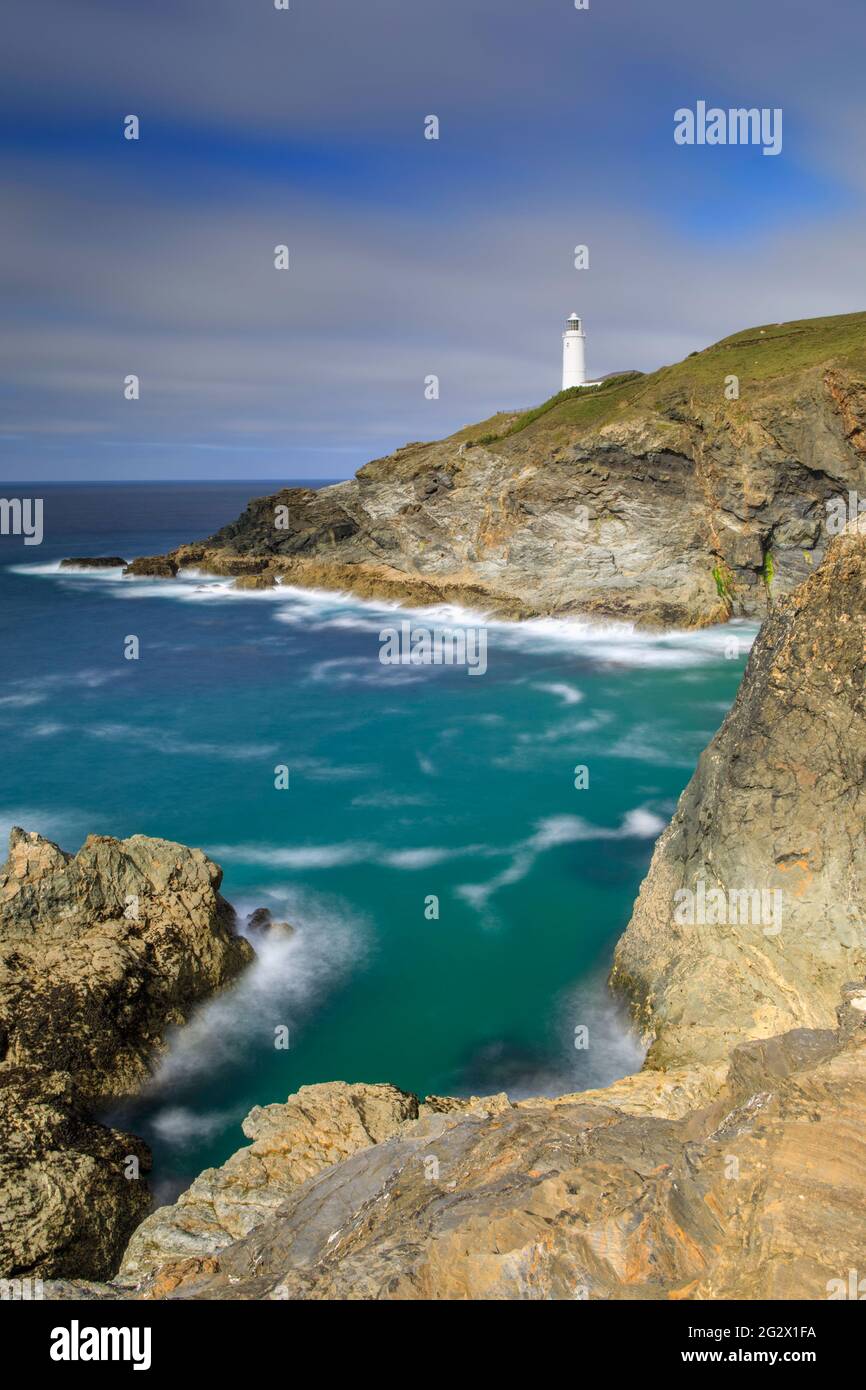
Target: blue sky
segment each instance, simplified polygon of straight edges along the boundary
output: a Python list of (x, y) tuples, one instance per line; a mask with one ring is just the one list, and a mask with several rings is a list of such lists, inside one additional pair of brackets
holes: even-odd
[[(493, 412), (542, 401), (559, 387), (561, 321), (574, 309), (585, 317), (589, 370), (651, 369), (748, 325), (864, 308), (862, 236), (866, 175), (862, 70), (866, 17), (863, 0), (729, 0), (721, 7), (676, 0), (591, 0), (588, 12), (568, 0), (293, 0), (285, 13), (266, 0), (11, 0), (6, 13), (0, 101), (5, 193), (0, 227), (4, 312), (0, 398), (0, 469), (5, 479), (337, 478), (408, 440), (434, 438)], [(682, 148), (673, 141), (674, 111), (702, 99), (715, 106), (782, 107), (784, 144), (776, 159), (752, 147)], [(290, 245), (291, 270), (273, 270), (273, 247)], [(123, 140), (123, 117), (140, 117), (140, 141)], [(424, 140), (424, 119), (434, 113), (442, 125), (438, 142)], [(141, 399), (124, 401), (123, 378), (139, 375)], [(590, 246), (590, 269), (574, 270), (573, 247)], [(425, 400), (424, 379), (439, 376), (440, 399)]]

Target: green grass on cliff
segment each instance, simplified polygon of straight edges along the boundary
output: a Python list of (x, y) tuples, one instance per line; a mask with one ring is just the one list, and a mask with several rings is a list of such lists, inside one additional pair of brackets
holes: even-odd
[(747, 397), (750, 388), (761, 387), (809, 368), (833, 365), (866, 375), (866, 313), (858, 313), (749, 328), (691, 355), (682, 361), (644, 376), (627, 373), (607, 380), (599, 388), (580, 388), (558, 393), (540, 406), (524, 412), (500, 413), (482, 424), (462, 430), (454, 437), (469, 444), (491, 444), (526, 431), (534, 442), (550, 436), (553, 444), (574, 434), (638, 414), (657, 412), (673, 420), (693, 402), (724, 401), (725, 378), (738, 376), (741, 401)]

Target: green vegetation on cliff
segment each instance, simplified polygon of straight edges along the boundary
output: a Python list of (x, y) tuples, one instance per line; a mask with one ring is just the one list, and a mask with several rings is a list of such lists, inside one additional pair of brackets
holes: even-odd
[(765, 384), (822, 363), (866, 373), (866, 312), (753, 327), (742, 331), (651, 374), (625, 373), (609, 378), (598, 388), (574, 388), (557, 394), (534, 409), (519, 413), (500, 413), (481, 425), (458, 432), (467, 443), (490, 444), (530, 428), (534, 435), (572, 433), (653, 411), (665, 418), (678, 419), (688, 414), (691, 402), (702, 402), (722, 396), (726, 377), (737, 376), (741, 398), (753, 384)]

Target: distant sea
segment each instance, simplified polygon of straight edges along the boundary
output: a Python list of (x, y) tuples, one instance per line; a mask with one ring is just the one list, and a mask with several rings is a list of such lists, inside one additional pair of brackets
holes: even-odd
[[(261, 905), (297, 929), (260, 947), (259, 960), (232, 990), (202, 1006), (189, 1026), (175, 1035), (150, 1092), (113, 1117), (144, 1136), (155, 1151), (155, 1190), (163, 1201), (246, 1142), (238, 1125), (251, 1106), (282, 1100), (301, 1085), (332, 1080), (386, 1082), (423, 1094), (556, 1094), (606, 1083), (640, 1065), (641, 1053), (607, 995), (605, 977), (660, 829), (736, 693), (753, 626), (658, 637), (570, 620), (489, 625), (486, 675), (451, 667), (381, 665), (379, 630), (406, 615), (391, 607), (310, 591), (234, 592), (228, 581), (193, 575), (174, 582), (58, 571), (59, 558), (73, 554), (149, 555), (207, 535), (278, 483), (246, 483), (0, 487), (0, 493), (45, 498), (45, 540), (39, 548), (0, 536), (0, 720), (5, 746), (0, 822), (35, 829), (75, 851), (88, 833), (160, 836), (203, 848), (225, 871), (223, 890), (242, 918)], [(416, 622), (475, 622), (473, 616), (442, 609)], [(123, 658), (129, 635), (140, 638), (140, 660)], [(290, 768), (289, 790), (276, 790), (274, 768)], [(575, 789), (577, 766), (588, 768), (589, 787)], [(740, 639), (739, 657), (724, 655), (731, 633)]]

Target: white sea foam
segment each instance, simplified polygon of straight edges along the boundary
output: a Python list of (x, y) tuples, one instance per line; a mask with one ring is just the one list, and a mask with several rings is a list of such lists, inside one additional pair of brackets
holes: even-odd
[(641, 807), (628, 811), (618, 829), (596, 826), (580, 817), (566, 814), (546, 818), (538, 822), (532, 835), (510, 849), (511, 863), (502, 871), (486, 882), (460, 885), (456, 890), (458, 896), (479, 911), (488, 906), (491, 897), (501, 889), (520, 881), (528, 875), (540, 854), (560, 845), (584, 841), (655, 837), (664, 827), (665, 822), (647, 808)]
[[(604, 973), (595, 972), (577, 986), (564, 992), (557, 1005), (555, 1027), (557, 1042), (555, 1057), (536, 1067), (526, 1066), (504, 1078), (505, 1088), (511, 1100), (567, 1095), (606, 1086), (639, 1070), (643, 1063), (645, 1050), (629, 1025), (626, 1009), (610, 996)], [(492, 1075), (472, 1074), (472, 1085), (483, 1092), (500, 1088), (500, 1080), (494, 1069)], [(575, 1048), (575, 1031), (585, 1029), (586, 1047)]]
[(162, 1108), (151, 1120), (151, 1127), (163, 1141), (177, 1148), (184, 1148), (212, 1138), (232, 1124), (243, 1119), (244, 1106), (231, 1110), (217, 1110), (197, 1113), (186, 1105)]
[(407, 794), (385, 791), (381, 791), (357, 796), (352, 801), (351, 806), (376, 809), (396, 809), (429, 805), (429, 798), (423, 795)]
[(230, 761), (247, 761), (270, 757), (277, 752), (277, 744), (226, 744), (184, 739), (167, 731), (145, 729), (118, 723), (103, 723), (85, 727), (84, 732), (91, 737), (131, 745), (138, 745), (169, 756), (181, 756), (190, 755)]
[(7, 572), (30, 577), (38, 577), (64, 575), (72, 572), (60, 570), (60, 560), (48, 562), (21, 563), (5, 566)]
[(550, 694), (560, 699), (561, 703), (565, 705), (573, 705), (583, 700), (583, 693), (573, 686), (565, 682), (536, 682), (532, 687), (538, 690)]
[(562, 651), (564, 647), (610, 668), (686, 668), (710, 664), (724, 658), (727, 641), (735, 635), (744, 654), (751, 645), (759, 627), (740, 619), (723, 626), (693, 630), (674, 630), (661, 633), (648, 632), (628, 622), (599, 623), (580, 618), (537, 618), (518, 623), (493, 618), (487, 613), (450, 604), (414, 608), (383, 600), (365, 600), (344, 592), (302, 588), (282, 583), (270, 590), (234, 589), (232, 578), (217, 578), (186, 568), (173, 580), (122, 578), (118, 571), (61, 571), (58, 562), (9, 566), (16, 573), (59, 577), (65, 582), (80, 573), (90, 582), (104, 582), (117, 597), (168, 598), (184, 602), (221, 601), (266, 603), (274, 606), (277, 621), (310, 629), (339, 628), (378, 633), (384, 620), (397, 614), (426, 623), (462, 627), (486, 627), (494, 645), (517, 650)]
[(298, 870), (317, 870), (339, 867), (366, 862), (376, 857), (375, 847), (364, 843), (347, 841), (338, 844), (313, 846), (269, 847), (247, 844), (213, 846), (208, 852), (209, 856), (218, 862), (241, 863), (257, 866)]
[[(227, 1066), (249, 1064), (249, 1054), (273, 1051), (276, 1028), (288, 1027), (290, 1044), (293, 1029), (300, 1028), (312, 1008), (350, 971), (359, 967), (365, 958), (369, 934), (367, 922), (342, 902), (290, 886), (266, 890), (237, 908), (240, 916), (267, 901), (275, 918), (288, 920), (296, 929), (291, 936), (275, 934), (252, 937), (257, 958), (231, 988), (203, 1003), (185, 1026), (173, 1032), (166, 1053), (146, 1094), (159, 1096), (184, 1083), (218, 1072)], [(178, 1120), (176, 1099), (158, 1114), (154, 1120), (183, 1139), (184, 1127)], [(190, 1123), (201, 1121), (201, 1116), (194, 1116)]]
[(638, 724), (606, 749), (607, 756), (615, 757), (667, 767), (693, 767), (696, 760), (696, 749), (706, 745), (712, 737), (712, 733), (679, 732), (649, 724)]
[(422, 869), (458, 858), (473, 855), (487, 855), (498, 852), (482, 845), (468, 845), (457, 848), (443, 847), (425, 847), (385, 852), (378, 861), (385, 866), (397, 869), (410, 870)]
[(0, 697), (0, 707), (13, 708), (27, 708), (45, 702), (48, 697), (43, 693), (30, 692), (30, 693), (13, 694)]
[(424, 868), (468, 855), (493, 855), (503, 852), (481, 845), (450, 847), (423, 846), (398, 850), (386, 849), (372, 842), (346, 841), (337, 844), (278, 847), (245, 844), (213, 846), (208, 852), (217, 862), (242, 863), (257, 866), (300, 871), (329, 869), (365, 863), (404, 871)]
[(376, 656), (364, 657), (334, 658), (317, 662), (310, 671), (310, 679), (317, 682), (344, 684), (350, 683), (377, 686), (399, 684), (404, 685), (417, 683), (426, 679), (425, 674), (405, 667), (382, 664)]
[(509, 858), (512, 862), (489, 882), (478, 885), (461, 885), (457, 890), (460, 896), (477, 906), (483, 903), (500, 887), (519, 881), (528, 873), (539, 855), (562, 844), (584, 841), (655, 837), (667, 822), (645, 806), (630, 810), (617, 828), (597, 826), (578, 816), (564, 814), (541, 819), (526, 839), (511, 845), (498, 846), (479, 843), (455, 846), (421, 846), (396, 849), (387, 848), (370, 841), (349, 841), (321, 845), (263, 846), (259, 844), (223, 844), (209, 847), (207, 854), (216, 861), (299, 871), (328, 869), (363, 864), (404, 871), (414, 871), (467, 857), (486, 858)]

